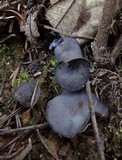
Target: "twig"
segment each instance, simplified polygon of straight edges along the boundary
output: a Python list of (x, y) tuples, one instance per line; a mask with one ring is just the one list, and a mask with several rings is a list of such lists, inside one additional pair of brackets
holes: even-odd
[(22, 108), (18, 108), (18, 109), (7, 116), (8, 117), (2, 118), (0, 120), (0, 125), (1, 125), (12, 117), (14, 116), (22, 110)]
[(57, 0), (47, 8), (46, 11), (46, 13), (48, 9), (49, 10), (51, 8), (61, 0)]
[(18, 66), (13, 72), (10, 77), (11, 80), (12, 78), (11, 84), (12, 82), (12, 88), (14, 86), (14, 82), (17, 76), (21, 66), (21, 64), (18, 65)]
[[(22, 146), (21, 148), (14, 153), (9, 156), (0, 156), (0, 160), (10, 160), (14, 158), (16, 156), (18, 157), (18, 155), (21, 151), (23, 148)], [(14, 159), (14, 160), (15, 160), (16, 159)]]
[(23, 151), (15, 158), (13, 159), (16, 160), (23, 160), (29, 153), (32, 149), (32, 143), (30, 138), (29, 137), (29, 142), (25, 149), (23, 149)]
[(31, 110), (33, 108), (34, 102), (38, 93), (37, 94), (39, 86), (38, 83), (39, 85), (39, 81), (37, 81), (36, 85), (33, 92), (31, 99), (30, 108)]
[[(12, 105), (13, 111), (12, 110), (11, 114), (15, 112), (17, 107), (17, 102), (13, 107)], [(9, 126), (9, 124), (11, 121), (12, 117), (10, 117), (7, 122), (6, 125), (7, 126)]]
[(15, 25), (15, 20), (13, 18), (10, 22), (9, 29), (8, 28), (8, 33), (12, 33), (14, 25)]
[(0, 148), (0, 152), (4, 150), (15, 142), (20, 139), (22, 135), (19, 135), (5, 145)]
[(20, 13), (16, 11), (11, 9), (4, 10), (7, 12), (12, 12), (16, 14), (20, 19), (24, 20), (24, 18)]
[(21, 0), (17, 0), (9, 3), (3, 4), (5, 5), (0, 6), (0, 10), (2, 10), (10, 6), (10, 5), (14, 5), (19, 3), (23, 1)]
[(63, 35), (68, 36), (75, 38), (84, 39), (90, 40), (94, 40), (94, 38), (90, 37), (86, 37), (78, 36), (70, 34), (60, 31), (59, 30), (49, 26), (45, 25), (41, 26), (46, 29), (51, 30), (58, 33)]
[(17, 128), (21, 128), (22, 126), (20, 118), (18, 114), (15, 115), (16, 126)]
[(1, 40), (0, 39), (0, 43), (2, 43), (7, 40), (11, 38), (12, 37), (16, 37), (16, 35), (15, 34), (11, 34), (7, 36)]
[(28, 130), (41, 129), (43, 129), (47, 127), (48, 125), (48, 123), (42, 123), (44, 124), (40, 124), (26, 127), (14, 129), (9, 130), (9, 131), (2, 129), (0, 129), (0, 135), (4, 135), (18, 132)]
[(6, 156), (10, 156), (13, 152), (15, 145), (15, 143), (13, 143), (10, 147), (10, 148)]
[(0, 16), (0, 20), (6, 20), (15, 18), (15, 16), (11, 16), (3, 17), (5, 16)]
[(95, 105), (92, 99), (90, 86), (90, 82), (88, 81), (86, 85), (86, 90), (88, 95), (89, 105), (90, 112), (91, 116), (92, 124), (94, 133), (97, 143), (99, 156), (100, 160), (105, 160), (105, 158), (103, 148), (103, 143), (101, 139), (99, 134), (98, 127), (95, 115)]

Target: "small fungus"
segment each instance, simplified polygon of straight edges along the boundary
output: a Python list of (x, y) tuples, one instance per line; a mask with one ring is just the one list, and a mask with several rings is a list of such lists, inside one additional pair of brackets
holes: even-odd
[[(14, 92), (13, 97), (19, 104), (26, 108), (29, 108), (30, 106), (30, 105), (34, 106), (37, 102), (40, 96), (40, 87), (34, 82), (25, 82), (27, 83), (22, 83), (22, 84), (18, 86)], [(34, 95), (33, 103), (31, 105), (32, 95), (33, 97)]]
[(53, 41), (49, 46), (49, 50), (54, 50), (59, 44), (60, 46), (60, 43), (64, 40), (61, 38), (59, 39), (57, 39), (53, 40)]
[(63, 38), (63, 42), (62, 39), (57, 42), (57, 40), (54, 44), (56, 43), (54, 51), (55, 56), (58, 61), (60, 62), (64, 61), (62, 62), (67, 62), (74, 59), (81, 58), (83, 57), (81, 49), (78, 43), (74, 38), (68, 37), (67, 38)]

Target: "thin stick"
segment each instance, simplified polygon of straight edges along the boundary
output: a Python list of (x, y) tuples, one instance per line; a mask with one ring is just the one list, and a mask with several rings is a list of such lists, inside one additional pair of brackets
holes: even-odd
[(24, 17), (18, 12), (14, 10), (10, 9), (6, 9), (5, 11), (14, 13), (15, 14), (21, 19), (24, 20)]
[(86, 90), (88, 95), (89, 105), (90, 112), (91, 116), (92, 124), (94, 133), (97, 143), (98, 148), (98, 152), (100, 160), (105, 160), (105, 158), (103, 148), (103, 143), (101, 139), (99, 134), (98, 127), (95, 115), (95, 105), (92, 99), (91, 93), (90, 82), (88, 81), (86, 85)]
[(11, 38), (12, 37), (16, 37), (16, 35), (15, 34), (11, 34), (7, 36), (0, 40), (0, 43), (2, 43), (7, 40)]
[(0, 125), (1, 125), (11, 118), (12, 117), (14, 116), (22, 110), (22, 108), (18, 108), (18, 109), (14, 111), (6, 117), (4, 118), (0, 118)]
[(60, 31), (59, 30), (49, 26), (45, 25), (43, 25), (43, 28), (50, 30), (51, 30), (58, 33), (63, 35), (68, 36), (75, 38), (84, 39), (90, 40), (94, 40), (94, 38), (90, 37), (86, 37), (78, 36), (70, 34)]
[(15, 156), (19, 156), (17, 155), (21, 152), (24, 147), (21, 147), (21, 148), (14, 153), (13, 153), (9, 156), (0, 156), (0, 160), (10, 160), (14, 158)]
[(4, 135), (18, 132), (28, 130), (41, 129), (43, 129), (47, 127), (48, 125), (48, 123), (44, 123), (42, 124), (34, 125), (26, 127), (14, 129), (9, 130), (9, 131), (2, 129), (0, 129), (0, 135)]
[(49, 10), (51, 8), (61, 0), (57, 0), (47, 8), (46, 11), (46, 13), (48, 9)]
[(38, 93), (37, 94), (38, 90), (39, 84), (38, 86), (39, 82), (38, 80), (34, 89), (33, 94), (31, 99), (30, 108), (31, 110), (33, 108), (34, 102)]
[(10, 6), (10, 5), (14, 5), (19, 3), (23, 1), (22, 0), (18, 0), (16, 1), (12, 1), (14, 2), (7, 3), (1, 6), (0, 5), (0, 10), (2, 10)]
[(21, 134), (19, 135), (15, 138), (9, 142), (4, 146), (3, 145), (0, 149), (0, 152), (4, 150), (11, 145), (18, 140), (19, 140), (19, 137), (20, 139), (22, 135)]
[(18, 155), (13, 159), (15, 160), (22, 160), (29, 154), (32, 149), (32, 142), (30, 138), (29, 137), (29, 142), (25, 149), (23, 149), (23, 151)]

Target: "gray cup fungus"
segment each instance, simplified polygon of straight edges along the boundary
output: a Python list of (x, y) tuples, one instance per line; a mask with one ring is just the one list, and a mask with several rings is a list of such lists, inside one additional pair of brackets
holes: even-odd
[[(54, 52), (55, 56), (59, 63), (60, 62), (69, 62), (69, 61), (74, 59), (81, 58), (83, 57), (81, 49), (78, 43), (74, 38), (68, 37), (67, 38), (63, 38), (62, 40), (62, 38), (57, 41), (54, 41), (56, 42), (52, 44), (57, 44), (52, 46), (55, 46), (54, 49), (55, 47)], [(52, 48), (51, 46), (50, 48)]]
[[(78, 134), (80, 132), (84, 130), (84, 129), (87, 125), (90, 118), (89, 107), (88, 99), (87, 94), (85, 91), (73, 92), (64, 91), (63, 93), (55, 97), (51, 100), (48, 103), (46, 113), (46, 118), (52, 129), (60, 135), (66, 137), (71, 138)], [(109, 111), (107, 107), (99, 100), (97, 99), (96, 95), (92, 93), (92, 97), (95, 103), (96, 109), (95, 107), (95, 112), (104, 117), (108, 117), (109, 113)]]
[(35, 82), (27, 82), (23, 83), (17, 87), (13, 95), (13, 98), (21, 105), (26, 108), (29, 108), (31, 103), (31, 99), (33, 95), (35, 89), (36, 92), (35, 93), (34, 100), (32, 106), (34, 106), (37, 102), (40, 96), (40, 87), (38, 86), (37, 85)]
[[(60, 39), (53, 42), (49, 47), (54, 49), (54, 53), (59, 63), (55, 68), (55, 72), (56, 80), (59, 84), (65, 91), (48, 102), (46, 112), (46, 118), (49, 124), (53, 130), (62, 136), (70, 138), (73, 137), (85, 129), (87, 125), (90, 118), (89, 107), (88, 98), (86, 93), (83, 88), (85, 85), (90, 76), (90, 65), (88, 61), (84, 58), (83, 58), (81, 50), (79, 45), (75, 39), (73, 38), (68, 37), (66, 38)], [(102, 116), (106, 118), (108, 117), (109, 113), (108, 107), (101, 102), (96, 96), (96, 95), (92, 93), (92, 97), (95, 103), (96, 109), (95, 107), (95, 112)]]
[(77, 91), (82, 89), (86, 83), (90, 76), (90, 72), (89, 71), (90, 65), (88, 61), (86, 59), (80, 58), (81, 59), (76, 59), (72, 60), (68, 63), (60, 62), (55, 69), (55, 75), (57, 83), (64, 89), (65, 89), (69, 91)]

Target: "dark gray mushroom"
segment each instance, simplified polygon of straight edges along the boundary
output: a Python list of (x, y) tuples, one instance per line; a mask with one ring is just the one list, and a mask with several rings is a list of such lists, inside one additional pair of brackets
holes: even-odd
[(77, 59), (71, 60), (72, 61), (66, 63), (62, 62), (59, 63), (55, 69), (55, 75), (57, 83), (63, 88), (69, 91), (76, 91), (81, 90), (86, 83), (90, 76), (90, 66), (89, 62), (85, 59), (83, 58), (79, 58), (81, 59)]
[[(79, 132), (84, 130), (84, 127), (85, 129), (90, 118), (89, 108), (88, 97), (86, 92), (85, 91), (73, 92), (64, 91), (63, 93), (57, 96), (48, 102), (46, 113), (46, 118), (49, 124), (55, 132), (56, 132), (60, 135), (66, 137), (71, 138), (78, 134)], [(101, 115), (101, 116), (108, 117), (109, 113), (109, 110), (107, 106), (103, 104), (100, 100), (98, 100), (94, 93), (92, 96), (96, 106), (95, 111)]]
[[(28, 108), (31, 106), (29, 105), (34, 106), (36, 104), (40, 96), (40, 87), (34, 82), (25, 82), (27, 83), (22, 83), (22, 84), (18, 86), (14, 92), (13, 97), (18, 103), (24, 107)], [(33, 95), (33, 102), (31, 105), (32, 97)]]
[[(51, 46), (51, 47), (54, 46), (53, 47), (55, 46), (54, 52), (55, 56), (59, 62), (67, 62), (74, 59), (78, 58), (82, 58), (83, 56), (82, 57), (82, 52), (80, 47), (78, 43), (75, 39), (70, 37), (66, 37), (65, 39), (64, 37), (62, 41), (62, 39), (58, 41), (55, 41), (55, 43), (54, 42), (53, 43)], [(53, 45), (55, 44), (56, 44), (57, 45)]]
[(90, 118), (90, 116), (88, 106), (85, 106), (84, 102), (84, 99), (80, 100), (79, 99), (79, 93), (73, 93), (75, 94), (67, 93), (63, 93), (54, 98), (48, 103), (46, 113), (46, 118), (48, 122), (54, 131), (58, 133), (62, 136), (71, 138), (72, 137), (76, 135), (77, 133), (85, 128)]

